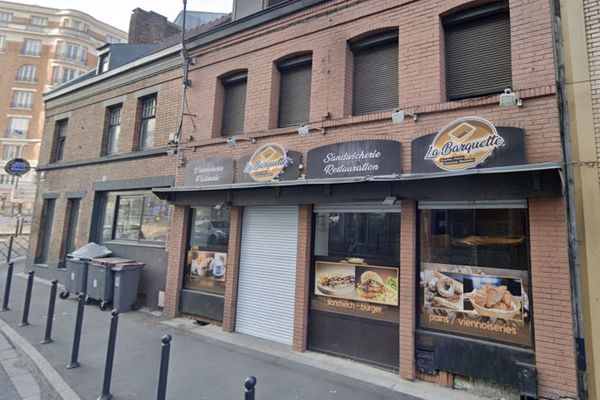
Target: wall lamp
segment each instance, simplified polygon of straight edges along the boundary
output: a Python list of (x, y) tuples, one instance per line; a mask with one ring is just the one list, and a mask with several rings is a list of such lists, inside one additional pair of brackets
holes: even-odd
[(523, 99), (517, 97), (517, 94), (510, 89), (512, 88), (506, 88), (503, 93), (499, 97), (499, 103), (500, 107), (512, 107), (516, 106), (519, 107), (523, 107)]
[(321, 135), (325, 135), (326, 132), (324, 128), (318, 127), (311, 127), (311, 126), (307, 124), (303, 124), (299, 126), (297, 130), (300, 137), (307, 137), (311, 130), (316, 130), (320, 131)]
[(248, 141), (254, 144), (257, 142), (256, 138), (239, 138), (235, 136), (232, 136), (228, 137), (226, 142), (229, 148), (235, 148), (236, 145), (238, 141)]
[(407, 115), (411, 116), (414, 122), (418, 122), (418, 117), (416, 113), (414, 114), (409, 113), (402, 109), (397, 108), (393, 110), (391, 115), (393, 124), (396, 124), (404, 122), (405, 118), (406, 114)]

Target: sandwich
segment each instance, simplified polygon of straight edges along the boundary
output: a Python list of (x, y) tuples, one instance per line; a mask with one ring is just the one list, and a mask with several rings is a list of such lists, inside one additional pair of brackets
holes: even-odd
[(383, 280), (380, 275), (373, 271), (366, 271), (361, 275), (360, 282), (357, 289), (360, 296), (364, 298), (371, 299), (375, 298), (379, 295), (383, 293), (385, 289)]

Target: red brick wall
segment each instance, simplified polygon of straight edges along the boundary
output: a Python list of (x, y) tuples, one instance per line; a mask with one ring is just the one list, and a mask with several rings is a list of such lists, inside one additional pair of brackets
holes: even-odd
[(575, 356), (571, 296), (571, 283), (568, 257), (567, 224), (563, 199), (530, 199), (529, 209), (533, 310), (533, 318), (535, 334), (536, 363), (539, 375), (539, 390), (542, 398), (557, 398), (561, 396), (569, 396), (576, 397), (577, 389), (577, 381), (575, 371)]
[(416, 319), (415, 312), (416, 308), (415, 301), (416, 263), (416, 203), (407, 201), (402, 203), (401, 208), (400, 247), (400, 279), (399, 286), (400, 356), (400, 377), (411, 380), (415, 379), (415, 360), (414, 356)]
[(311, 244), (312, 232), (312, 205), (301, 205), (299, 208), (298, 233), (297, 252), (296, 277), (295, 305), (293, 342), (293, 349), (296, 351), (305, 351), (307, 348), (307, 330), (309, 306), (310, 274), (312, 248)]
[(164, 313), (168, 316), (175, 317), (179, 311), (179, 303), (180, 295), (183, 279), (183, 272), (186, 261), (187, 228), (189, 222), (190, 214), (189, 207), (181, 206), (172, 206), (170, 210), (169, 227), (166, 250), (169, 254), (165, 287)]
[(224, 309), (223, 322), (223, 329), (231, 333), (235, 328), (235, 319), (237, 299), (237, 294), (241, 245), (242, 223), (242, 217), (243, 215), (241, 207), (231, 207), (231, 214), (227, 263), (226, 276), (226, 285)]

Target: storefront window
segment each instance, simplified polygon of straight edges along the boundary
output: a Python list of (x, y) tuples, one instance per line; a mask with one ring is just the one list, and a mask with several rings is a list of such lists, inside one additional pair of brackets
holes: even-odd
[(160, 200), (150, 192), (138, 192), (116, 193), (112, 192), (106, 195), (105, 201), (104, 218), (102, 230), (102, 237), (103, 241), (114, 240), (119, 240), (141, 242), (165, 242), (168, 225), (168, 205), (165, 200)]
[(183, 285), (184, 289), (198, 290), (221, 294), (225, 293), (225, 278), (229, 237), (230, 209), (226, 207), (218, 209), (211, 207), (194, 207), (192, 211), (190, 222), (189, 250), (187, 256), (187, 261), (184, 273), (184, 280)]
[(500, 204), (497, 208), (430, 208), (425, 206), (420, 209), (420, 323), (422, 327), (479, 337), (526, 346), (531, 345), (531, 313), (529, 291), (529, 265), (527, 208), (502, 208)]

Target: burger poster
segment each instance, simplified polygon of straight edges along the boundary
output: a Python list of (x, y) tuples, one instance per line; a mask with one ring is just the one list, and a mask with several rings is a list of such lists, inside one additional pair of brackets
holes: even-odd
[(531, 332), (530, 305), (528, 295), (528, 272), (526, 271), (443, 264), (422, 263), (420, 275), (420, 294), (422, 311), (420, 317), (421, 326), (458, 333), (488, 338), (523, 345), (531, 345)]
[(398, 269), (394, 268), (342, 262), (338, 263), (317, 261), (315, 265), (315, 279), (313, 308), (320, 308), (330, 311), (334, 311), (375, 318), (397, 321), (397, 309), (393, 308), (398, 306)]

